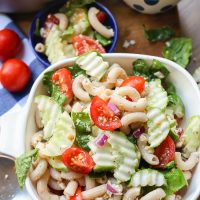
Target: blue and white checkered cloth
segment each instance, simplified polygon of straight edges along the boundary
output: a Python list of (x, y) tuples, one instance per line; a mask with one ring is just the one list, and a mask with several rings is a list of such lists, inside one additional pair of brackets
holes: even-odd
[[(23, 60), (29, 67), (32, 73), (32, 76), (30, 81), (28, 85), (25, 89), (20, 92), (16, 93), (11, 93), (4, 89), (2, 85), (0, 83), (0, 116), (1, 116), (7, 112), (13, 111), (19, 108), (24, 105), (26, 101), (32, 85), (35, 80), (38, 76), (45, 68), (37, 59), (33, 52), (31, 45), (30, 45), (28, 40), (25, 36), (8, 16), (1, 14), (0, 15), (0, 30), (4, 28), (8, 28), (13, 30), (18, 34), (22, 41), (23, 47), (23, 48), (19, 55), (15, 56), (18, 58)], [(0, 63), (0, 67), (1, 65), (3, 63)]]

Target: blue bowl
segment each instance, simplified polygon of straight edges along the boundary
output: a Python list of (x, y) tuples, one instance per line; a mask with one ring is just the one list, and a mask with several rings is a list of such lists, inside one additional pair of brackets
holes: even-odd
[[(29, 33), (29, 39), (34, 53), (40, 62), (47, 67), (51, 64), (50, 63), (46, 55), (35, 51), (35, 45), (40, 42), (44, 43), (44, 39), (41, 37), (35, 35), (34, 32), (36, 25), (36, 20), (39, 19), (40, 21), (40, 28), (42, 27), (48, 14), (51, 13), (56, 13), (59, 9), (61, 7), (68, 1), (66, 0), (60, 0), (51, 4), (42, 10), (38, 13), (37, 13), (32, 22), (31, 25)], [(93, 6), (106, 13), (107, 15), (106, 20), (104, 24), (107, 26), (110, 26), (114, 31), (114, 36), (112, 39), (112, 43), (108, 46), (105, 48), (107, 53), (113, 52), (114, 48), (115, 48), (118, 36), (118, 30), (116, 22), (112, 14), (105, 6), (100, 3), (96, 2), (97, 3), (93, 3), (88, 6), (89, 7)]]

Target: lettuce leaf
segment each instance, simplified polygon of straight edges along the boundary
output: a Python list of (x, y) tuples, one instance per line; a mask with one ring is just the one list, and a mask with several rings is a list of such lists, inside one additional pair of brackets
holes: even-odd
[(25, 153), (17, 158), (16, 157), (15, 163), (16, 173), (18, 182), (21, 189), (23, 189), (27, 175), (31, 166), (33, 161), (37, 158), (38, 154), (38, 149), (35, 149), (31, 150)]
[(168, 69), (166, 68), (164, 64), (159, 61), (155, 59), (153, 60), (151, 65), (148, 64), (145, 60), (139, 59), (133, 62), (133, 74), (136, 75), (145, 77), (147, 80), (151, 80), (157, 78), (163, 79), (167, 78), (167, 77), (169, 73)]
[(161, 41), (165, 41), (169, 39), (176, 34), (175, 33), (170, 27), (160, 27), (162, 28), (152, 29), (146, 29), (145, 27), (144, 32), (144, 34), (147, 40), (149, 40), (151, 42)]
[(163, 50), (163, 55), (164, 57), (173, 61), (177, 63), (183, 67), (185, 68), (188, 65), (190, 57), (191, 57), (192, 53), (192, 39), (190, 38), (184, 37), (180, 37), (182, 38), (174, 38), (167, 42), (166, 41), (166, 45)]
[(188, 184), (185, 178), (183, 173), (180, 169), (176, 168), (173, 168), (173, 169), (166, 171), (159, 171), (162, 172), (164, 174), (167, 184), (163, 188), (167, 196), (173, 194), (178, 191), (185, 186), (188, 185)]
[(91, 135), (90, 137), (91, 131), (91, 123), (90, 118), (88, 113), (82, 112), (73, 112), (71, 115), (73, 121), (76, 129), (76, 141), (79, 147), (83, 148), (84, 150), (89, 151), (90, 149), (87, 144), (91, 139)]
[(111, 44), (112, 42), (112, 40), (106, 38), (100, 34), (96, 32), (94, 32), (94, 35), (95, 39), (99, 41), (99, 43), (103, 45), (103, 46), (107, 46)]

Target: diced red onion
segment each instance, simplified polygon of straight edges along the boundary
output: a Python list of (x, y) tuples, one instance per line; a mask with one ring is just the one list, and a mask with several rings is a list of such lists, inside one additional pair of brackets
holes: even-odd
[(114, 194), (117, 193), (119, 193), (111, 184), (107, 183), (107, 191), (108, 191)]
[(107, 105), (115, 114), (116, 115), (120, 116), (121, 112), (120, 111), (115, 104), (114, 104), (110, 102), (109, 101)]
[(141, 135), (141, 133), (142, 135), (145, 131), (144, 127), (139, 127), (141, 128), (138, 128), (131, 133), (131, 135), (135, 137), (137, 140)]
[(103, 133), (100, 137), (99, 136), (95, 142), (96, 145), (100, 147), (103, 147), (105, 144), (108, 138), (108, 136), (104, 134)]

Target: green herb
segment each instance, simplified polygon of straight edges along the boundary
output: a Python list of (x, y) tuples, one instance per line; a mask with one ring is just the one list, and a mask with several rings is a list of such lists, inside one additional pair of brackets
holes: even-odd
[(37, 18), (35, 23), (35, 27), (34, 34), (39, 37), (40, 35), (40, 20), (41, 19)]
[(164, 169), (171, 169), (175, 167), (175, 163), (176, 162), (172, 161), (170, 162), (164, 166)]
[(75, 31), (74, 30), (73, 26), (69, 26), (62, 34), (62, 37), (69, 36), (73, 35)]
[(163, 188), (167, 196), (173, 194), (178, 191), (182, 188), (187, 185), (187, 182), (182, 171), (181, 170), (177, 168), (173, 168), (173, 169), (166, 171), (159, 171), (163, 173), (164, 173), (165, 178), (167, 183)]
[(38, 154), (38, 149), (35, 149), (31, 150), (20, 156), (21, 157), (16, 158), (15, 164), (16, 172), (17, 177), (20, 188), (23, 189), (27, 175), (31, 166), (33, 161), (37, 158)]
[(161, 41), (165, 41), (169, 39), (176, 34), (175, 33), (170, 27), (160, 27), (162, 28), (154, 29), (146, 29), (145, 27), (144, 32), (146, 39), (150, 41), (151, 42)]
[(169, 72), (165, 66), (164, 64), (157, 60), (153, 60), (151, 65), (147, 64), (147, 62), (145, 60), (139, 59), (133, 62), (133, 74), (136, 75), (145, 77), (147, 80), (151, 80), (157, 78), (164, 79), (168, 77)]
[(168, 95), (168, 106), (172, 109), (174, 113), (178, 118), (182, 118), (185, 114), (185, 110), (184, 105), (180, 97), (175, 93), (170, 93), (172, 94)]
[(82, 112), (73, 112), (71, 115), (73, 121), (76, 129), (76, 141), (80, 147), (88, 151), (90, 150), (88, 146), (88, 143), (91, 139), (91, 135), (90, 137), (91, 131), (91, 123), (90, 118), (88, 113)]
[(82, 74), (85, 75), (86, 75), (86, 71), (80, 68), (80, 66), (76, 64), (76, 65), (68, 67), (67, 68), (71, 73), (73, 77), (74, 78), (75, 78)]
[(167, 42), (166, 41), (166, 45), (163, 50), (163, 55), (164, 57), (173, 61), (177, 63), (183, 67), (185, 68), (188, 65), (190, 57), (191, 57), (192, 53), (192, 40), (191, 38), (183, 37), (181, 38), (174, 38)]
[(100, 34), (96, 32), (94, 32), (94, 35), (95, 39), (99, 41), (99, 43), (103, 45), (103, 46), (107, 46), (111, 44), (112, 42), (112, 40), (106, 38)]
[(54, 84), (52, 84), (52, 91), (51, 95), (54, 100), (62, 107), (66, 101), (67, 99), (67, 98), (61, 91), (60, 87), (58, 85)]

